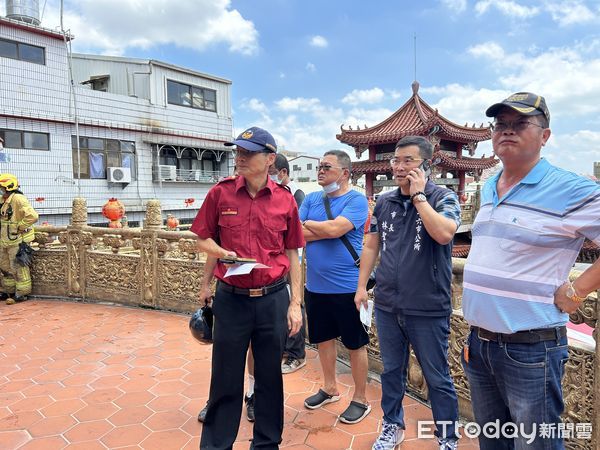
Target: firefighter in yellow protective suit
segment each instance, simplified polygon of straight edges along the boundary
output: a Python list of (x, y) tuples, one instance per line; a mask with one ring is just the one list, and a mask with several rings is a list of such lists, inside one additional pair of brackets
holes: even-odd
[(19, 189), (19, 184), (17, 179), (13, 174), (0, 174), (0, 191), (1, 195), (0, 204), (0, 273), (2, 280), (0, 287), (0, 299), (5, 299), (7, 304), (13, 304), (17, 301), (23, 301), (31, 291), (32, 286), (29, 267), (19, 263), (16, 259), (21, 243), (31, 243), (34, 239), (34, 232), (33, 225), (38, 219), (38, 214), (29, 203), (27, 199)]

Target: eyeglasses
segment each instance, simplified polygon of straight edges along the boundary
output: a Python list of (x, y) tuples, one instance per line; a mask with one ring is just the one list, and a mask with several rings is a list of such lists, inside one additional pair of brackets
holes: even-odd
[(528, 128), (531, 125), (539, 127), (543, 129), (545, 128), (537, 123), (525, 120), (521, 120), (513, 122), (496, 122), (490, 123), (490, 127), (493, 133), (500, 133), (506, 131), (510, 129), (517, 133), (521, 132)]
[(401, 165), (405, 166), (409, 166), (415, 163), (416, 162), (423, 161), (423, 159), (407, 158), (403, 158), (403, 159), (395, 157), (390, 159), (390, 162), (391, 166), (397, 166)]
[(322, 170), (326, 172), (330, 171), (332, 169), (344, 169), (343, 167), (328, 165), (319, 165), (317, 166), (316, 167), (316, 171), (319, 172)]
[(267, 153), (265, 154), (272, 153), (272, 152), (268, 150), (253, 151), (253, 152), (245, 150), (239, 149), (240, 148), (233, 150), (233, 154), (234, 158), (244, 157), (245, 158), (251, 158), (261, 153)]

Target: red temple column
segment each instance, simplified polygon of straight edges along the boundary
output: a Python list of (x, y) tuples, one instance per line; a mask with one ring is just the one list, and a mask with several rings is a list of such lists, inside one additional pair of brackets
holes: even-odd
[[(465, 185), (465, 171), (458, 169), (457, 171), (459, 182), (457, 192), (457, 194), (461, 203), (464, 203)], [(462, 159), (462, 154), (463, 144), (456, 142), (456, 151), (457, 159)]]
[(373, 185), (374, 179), (375, 177), (373, 173), (366, 173), (365, 176), (366, 177), (365, 184), (366, 194), (367, 198), (372, 198), (373, 196)]

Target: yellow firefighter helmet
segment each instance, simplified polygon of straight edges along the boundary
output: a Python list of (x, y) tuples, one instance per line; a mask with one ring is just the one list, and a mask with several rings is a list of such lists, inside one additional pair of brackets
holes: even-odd
[(17, 189), (18, 189), (19, 185), (17, 178), (13, 175), (8, 173), (3, 173), (5, 174), (0, 174), (0, 187), (2, 187), (7, 191), (13, 191)]

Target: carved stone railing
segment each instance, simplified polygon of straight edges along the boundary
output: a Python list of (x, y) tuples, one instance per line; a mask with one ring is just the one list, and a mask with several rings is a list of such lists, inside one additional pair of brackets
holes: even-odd
[[(204, 255), (198, 253), (195, 234), (185, 231), (166, 231), (162, 229), (162, 217), (159, 200), (152, 200), (147, 203), (144, 227), (140, 229), (113, 229), (88, 226), (85, 199), (74, 199), (72, 224), (66, 227), (43, 226), (36, 229), (36, 241), (39, 247), (34, 254), (32, 273), (34, 295), (62, 297), (93, 302), (112, 302), (128, 305), (193, 313), (198, 307), (198, 298), (204, 267)], [(590, 440), (567, 439), (567, 447), (571, 449), (596, 449), (600, 427), (600, 385), (599, 304), (597, 295), (590, 295), (579, 310), (569, 318), (574, 324), (585, 323), (594, 329), (595, 346), (573, 341), (569, 346), (570, 359), (566, 365), (563, 386), (565, 405), (564, 422), (572, 424), (592, 424), (594, 434)], [(468, 382), (462, 368), (460, 356), (468, 330), (461, 308), (464, 259), (453, 258), (453, 309), (449, 350), (450, 368), (459, 399), (459, 409), (463, 417), (473, 419)], [(409, 364), (408, 385), (413, 394), (427, 401), (428, 395), (425, 379), (412, 351)], [(373, 320), (368, 348), (370, 369), (380, 373), (382, 368), (375, 324)], [(578, 272), (572, 271), (571, 276), (576, 277)]]
[(39, 248), (35, 253), (32, 269), (33, 295), (68, 297), (88, 301), (108, 301), (131, 306), (140, 306), (184, 312), (194, 312), (198, 307), (198, 298), (204, 266), (204, 255), (198, 253), (195, 234), (185, 231), (167, 231), (162, 229), (162, 218), (159, 200), (150, 200), (147, 205), (144, 227), (140, 229), (113, 229), (88, 226), (85, 199), (74, 199), (72, 224), (66, 227), (43, 226), (36, 229), (36, 238)]

